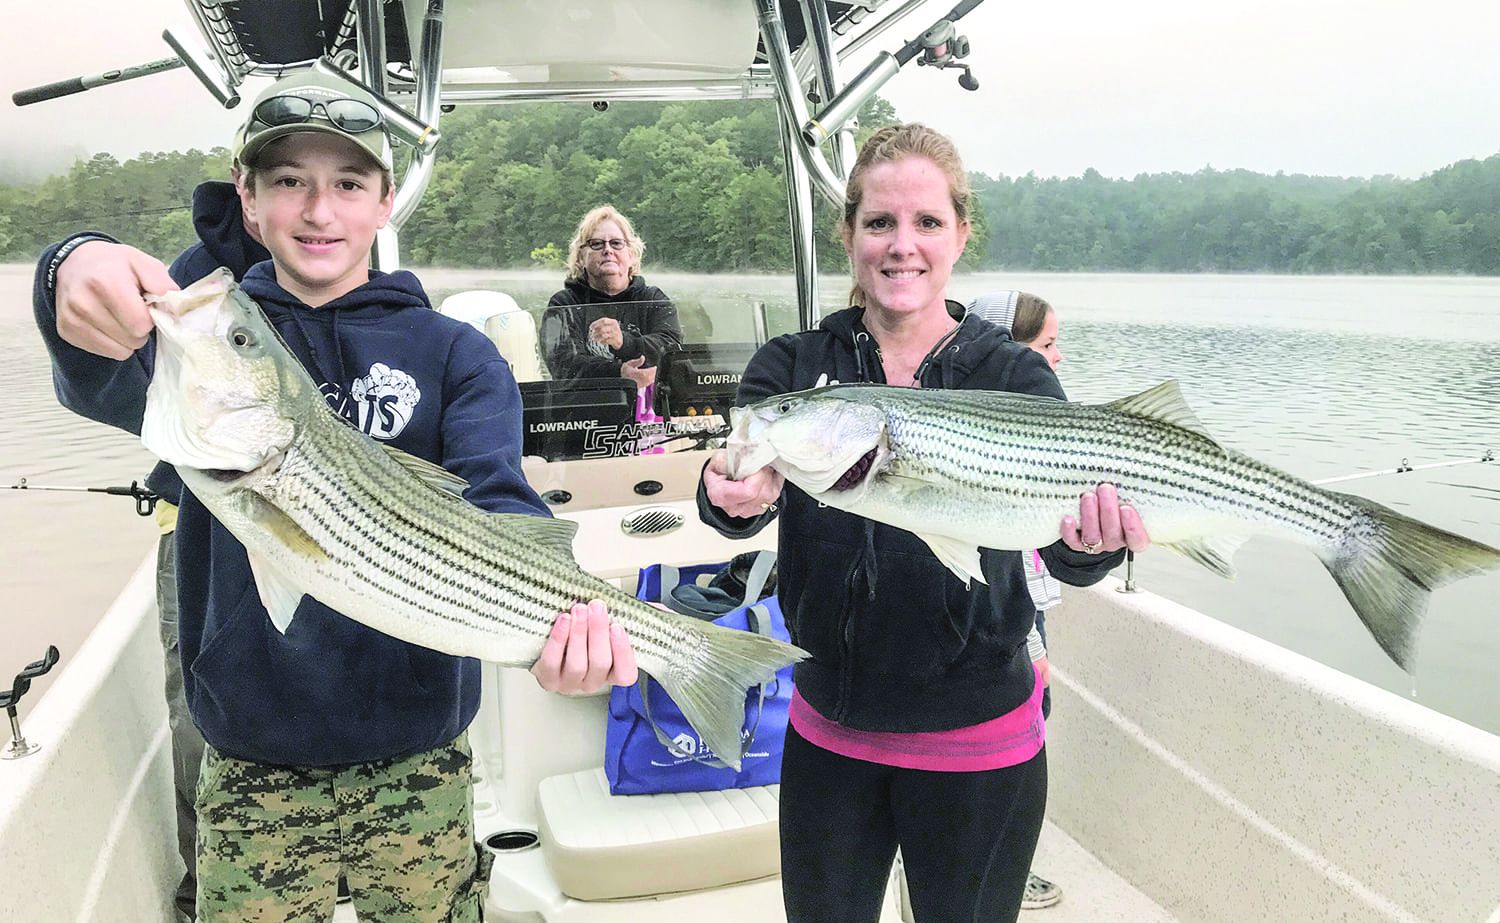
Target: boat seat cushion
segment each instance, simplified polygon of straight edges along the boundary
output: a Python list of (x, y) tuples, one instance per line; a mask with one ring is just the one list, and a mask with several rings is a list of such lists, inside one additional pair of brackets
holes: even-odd
[(610, 900), (712, 888), (779, 874), (779, 785), (705, 792), (612, 796), (603, 768), (544, 778), (537, 787), (541, 846), (562, 893), (579, 900)]

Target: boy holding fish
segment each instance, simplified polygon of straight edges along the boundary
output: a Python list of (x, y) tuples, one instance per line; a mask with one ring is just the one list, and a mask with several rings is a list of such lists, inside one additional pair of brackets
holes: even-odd
[[(284, 635), (268, 619), (245, 550), (191, 493), (184, 492), (176, 529), (181, 648), (189, 707), (208, 744), (198, 795), (198, 920), (330, 918), (339, 876), (346, 876), (357, 911), (391, 921), (480, 920), (488, 870), (472, 836), (470, 759), (465, 732), (479, 705), (479, 663), (391, 638), (304, 596)], [(369, 248), (393, 209), (392, 156), (377, 100), (348, 85), (306, 71), (273, 84), (256, 101), (235, 151), (241, 207), (273, 258), (247, 271), (243, 283), (338, 413), (365, 433), (467, 480), (466, 499), (487, 511), (550, 515), (520, 472), (520, 393), (507, 365), (477, 329), (435, 313), (414, 275), (369, 271)], [(59, 400), (77, 413), (139, 433), (157, 352), (151, 316), (139, 292), (172, 288), (155, 261), (132, 250), (115, 291), (52, 288), (69, 244), (43, 255), (37, 302), (38, 323), (52, 357)], [(536, 672), (545, 687), (569, 690), (635, 678), (629, 646), (598, 612), (581, 606), (559, 621)]]

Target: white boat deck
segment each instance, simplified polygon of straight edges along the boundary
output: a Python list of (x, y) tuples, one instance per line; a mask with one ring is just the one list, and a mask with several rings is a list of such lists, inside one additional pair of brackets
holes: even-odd
[[(1176, 923), (1176, 919), (1105, 866), (1070, 837), (1051, 823), (1046, 823), (1043, 830), (1033, 868), (1060, 886), (1063, 892), (1062, 901), (1050, 907), (1022, 913), (1021, 920), (1039, 923)], [(333, 923), (357, 923), (358, 917), (351, 905), (345, 904), (337, 908)]]
[(1112, 871), (1059, 828), (1047, 821), (1044, 826), (1032, 866), (1036, 873), (1058, 885), (1062, 891), (1062, 899), (1051, 907), (1023, 912), (1020, 920), (1038, 923), (1176, 923), (1177, 919)]

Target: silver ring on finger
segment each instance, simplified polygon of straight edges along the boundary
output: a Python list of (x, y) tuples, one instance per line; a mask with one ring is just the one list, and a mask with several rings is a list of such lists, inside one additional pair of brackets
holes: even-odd
[(1099, 554), (1103, 544), (1102, 540), (1091, 543), (1083, 542), (1083, 551), (1088, 554)]

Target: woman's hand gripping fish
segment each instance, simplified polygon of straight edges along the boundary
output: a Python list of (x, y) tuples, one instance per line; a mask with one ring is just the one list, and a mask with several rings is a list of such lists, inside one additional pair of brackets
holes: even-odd
[(1153, 543), (1170, 546), (1223, 576), (1232, 577), (1232, 553), (1253, 533), (1278, 534), (1312, 547), (1383, 650), (1403, 669), (1412, 670), (1418, 630), (1433, 588), (1500, 566), (1500, 550), (1410, 519), (1369, 500), (1323, 489), (1218, 445), (1186, 406), (1174, 381), (1101, 406), (1007, 393), (841, 385), (777, 396), (735, 411), (727, 443), (729, 476), (737, 479), (768, 464), (821, 503), (914, 532), (961, 578), (982, 580), (977, 548), (1024, 550), (1057, 542), (1063, 516), (1077, 514), (1079, 495), (1105, 480), (1116, 485), (1121, 502), (1137, 509)]
[(246, 548), (261, 599), (274, 623), (285, 632), (304, 594), (378, 631), (446, 653), (528, 668), (538, 658), (557, 614), (580, 602), (601, 598), (630, 636), (639, 666), (660, 682), (716, 756), (738, 768), (746, 690), (807, 655), (796, 647), (753, 633), (729, 630), (652, 607), (579, 569), (570, 550), (577, 524), (544, 517), (486, 512), (461, 499), (466, 483), (437, 466), (384, 446), (343, 422), (328, 406), (314, 382), (255, 305), (222, 270), (184, 290), (153, 299), (158, 351), (141, 434), (147, 450), (175, 466), (184, 483)]

